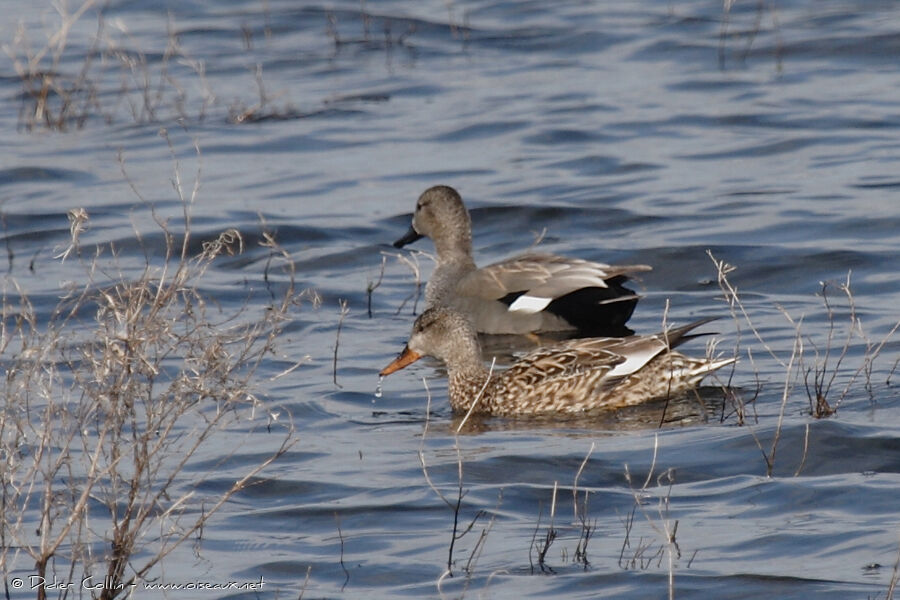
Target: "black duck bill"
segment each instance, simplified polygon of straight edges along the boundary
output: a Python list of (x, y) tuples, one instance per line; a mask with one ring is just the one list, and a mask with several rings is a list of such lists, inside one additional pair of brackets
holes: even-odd
[(401, 248), (408, 244), (412, 243), (420, 239), (424, 236), (416, 231), (414, 227), (411, 226), (405, 235), (394, 242), (393, 245), (396, 248)]

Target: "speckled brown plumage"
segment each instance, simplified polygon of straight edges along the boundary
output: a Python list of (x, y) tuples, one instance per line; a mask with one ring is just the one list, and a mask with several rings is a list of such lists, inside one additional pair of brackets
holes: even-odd
[(541, 348), (528, 354), (504, 371), (491, 374), (484, 366), (476, 332), (466, 317), (453, 309), (437, 307), (427, 310), (416, 320), (406, 348), (399, 358), (381, 372), (386, 375), (406, 366), (423, 355), (433, 356), (445, 362), (448, 370), (450, 404), (454, 411), (467, 412), (477, 399), (474, 412), (495, 415), (529, 415), (553, 413), (572, 413), (625, 407), (683, 392), (696, 386), (705, 375), (734, 362), (733, 358), (714, 360), (689, 357), (669, 349), (692, 337), (687, 333), (710, 319), (703, 320), (656, 335), (619, 338), (585, 338)]

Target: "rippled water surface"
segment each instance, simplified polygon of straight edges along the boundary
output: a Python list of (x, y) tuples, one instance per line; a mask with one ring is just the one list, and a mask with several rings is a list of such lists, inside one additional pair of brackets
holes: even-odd
[[(229, 227), (243, 234), (244, 253), (215, 260), (200, 287), (227, 314), (243, 306), (259, 310), (289, 279), (260, 241), (269, 230), (294, 263), (298, 288), (316, 290), (322, 305), (305, 298), (257, 376), (258, 394), (294, 421), (296, 444), (207, 523), (200, 545), (185, 544), (153, 572), (158, 582), (266, 581), (258, 592), (210, 591), (206, 597), (394, 598), (398, 597), (721, 598), (889, 598), (900, 542), (900, 397), (895, 386), (900, 343), (889, 333), (900, 317), (900, 69), (900, 7), (890, 2), (734, 3), (726, 13), (721, 2), (334, 1), (325, 3), (248, 0), (144, 3), (112, 0), (99, 18), (92, 8), (72, 28), (54, 71), (76, 83), (77, 114), (59, 131), (39, 122), (11, 58), (0, 70), (0, 204), (8, 297), (23, 291), (47, 320), (69, 282), (84, 283), (93, 245), (115, 243), (115, 270), (137, 278), (145, 264), (162, 265), (166, 241), (154, 217), (183, 232), (183, 206), (172, 185), (177, 170), (187, 196), (200, 183), (190, 211), (194, 250)], [(579, 421), (489, 419), (469, 424), (458, 437), (441, 370), (428, 360), (386, 379), (376, 399), (377, 373), (403, 346), (415, 311), (416, 268), (425, 282), (432, 267), (430, 241), (399, 252), (388, 245), (406, 230), (417, 195), (438, 182), (458, 188), (472, 210), (476, 259), (484, 265), (540, 242), (542, 250), (607, 262), (647, 263), (654, 268), (635, 284), (643, 296), (630, 325), (644, 334), (700, 316), (718, 315), (719, 351), (739, 354), (728, 398), (713, 384), (698, 397)], [(275, 432), (249, 427), (237, 452), (230, 431), (216, 436), (175, 483), (194, 492), (197, 512), (278, 442)], [(49, 3), (20, 4), (20, 35), (12, 18), (0, 27), (3, 40), (20, 63), (43, 46), (59, 22)], [(824, 364), (837, 372), (828, 400), (839, 409), (826, 419), (812, 417), (804, 374)], [(68, 210), (84, 207), (90, 218), (79, 258), (55, 258), (69, 242)], [(737, 268), (727, 276), (744, 303), (732, 319), (709, 254)], [(20, 557), (9, 575), (27, 576), (34, 561)], [(851, 316), (858, 319), (848, 350), (838, 364)], [(551, 528), (557, 534), (541, 562), (537, 553)], [(457, 539), (453, 540), (454, 508), (460, 493)], [(852, 304), (839, 286), (850, 281)]]

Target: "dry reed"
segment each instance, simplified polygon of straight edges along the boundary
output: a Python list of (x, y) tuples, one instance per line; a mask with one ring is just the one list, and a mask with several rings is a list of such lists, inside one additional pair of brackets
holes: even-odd
[[(803, 382), (809, 414), (818, 420), (835, 414), (855, 385), (863, 378), (862, 386), (872, 395), (872, 378), (875, 361), (880, 357), (886, 345), (900, 327), (900, 321), (894, 324), (881, 340), (875, 341), (864, 331), (851, 288), (850, 273), (843, 282), (821, 282), (821, 296), (827, 319), (827, 330), (822, 341), (805, 332), (803, 314), (798, 319), (792, 316), (782, 307), (777, 307), (794, 331), (790, 352), (785, 358), (785, 351), (778, 351), (762, 335), (743, 302), (736, 287), (729, 278), (736, 268), (708, 253), (716, 267), (719, 285), (728, 304), (737, 332), (737, 345), (735, 353), (745, 350), (757, 382), (756, 398), (762, 386), (759, 369), (751, 347), (743, 348), (742, 324), (746, 325), (762, 348), (784, 371), (777, 420), (770, 445), (766, 447), (751, 427), (750, 431), (764, 459), (768, 477), (774, 474), (776, 456), (789, 403), (799, 382)], [(794, 472), (798, 476), (806, 461), (809, 445), (809, 426), (807, 423), (801, 458)], [(846, 321), (841, 321), (832, 291), (835, 287), (846, 303), (841, 307), (846, 313)], [(856, 346), (863, 350), (856, 368), (846, 366), (852, 359), (850, 351)], [(744, 410), (742, 405), (737, 408), (738, 414), (743, 414)], [(837, 382), (843, 382), (843, 387), (837, 392)]]
[[(290, 282), (283, 295), (258, 312), (245, 305), (229, 315), (211, 311), (200, 282), (218, 255), (240, 252), (244, 244), (239, 231), (231, 229), (203, 243), (199, 255), (190, 256), (190, 210), (199, 186), (186, 196), (177, 162), (174, 183), (185, 208), (185, 224), (179, 238), (164, 221), (157, 219), (165, 239), (164, 260), (155, 267), (149, 263), (136, 275), (110, 271), (103, 263), (104, 248), (84, 249), (78, 238), (90, 221), (84, 211), (70, 211), (71, 240), (58, 259), (77, 255), (87, 282), (69, 292), (49, 316), (40, 313), (15, 281), (3, 296), (0, 335), (3, 362), (5, 403), (0, 410), (0, 492), (3, 498), (0, 513), (0, 571), (7, 579), (26, 556), (41, 582), (93, 577), (104, 582), (95, 597), (108, 600), (126, 595), (157, 572), (162, 561), (186, 541), (201, 542), (205, 526), (230, 498), (252, 483), (262, 471), (295, 443), (293, 426), (256, 394), (255, 375), (267, 356), (271, 354), (297, 300), (291, 262), (284, 263)], [(185, 469), (208, 446), (235, 425), (252, 437), (280, 430), (269, 453), (223, 488), (202, 499)], [(34, 589), (39, 600), (48, 596), (43, 582)], [(241, 448), (240, 443), (230, 443), (226, 461)]]
[[(78, 0), (71, 11), (68, 2), (51, 2), (42, 24), (43, 30), (20, 23), (12, 39), (2, 45), (22, 86), (19, 124), (26, 131), (41, 129), (63, 132), (83, 127), (94, 118), (109, 123), (126, 116), (136, 123), (203, 121), (215, 107), (223, 104), (213, 90), (207, 77), (206, 59), (194, 55), (181, 44), (178, 28), (170, 17), (159, 37), (165, 41), (160, 47), (144, 48), (122, 18), (107, 20), (104, 14), (106, 4), (97, 0)], [(274, 102), (285, 93), (270, 93), (264, 84), (261, 63), (252, 68), (258, 98), (248, 103), (241, 99), (231, 101), (224, 119), (232, 124), (302, 118), (308, 115), (295, 109), (288, 102)], [(265, 37), (271, 38), (268, 4), (262, 4)], [(96, 18), (96, 26), (91, 33), (83, 21)], [(235, 33), (249, 39), (248, 31)], [(253, 45), (247, 42), (249, 53)]]

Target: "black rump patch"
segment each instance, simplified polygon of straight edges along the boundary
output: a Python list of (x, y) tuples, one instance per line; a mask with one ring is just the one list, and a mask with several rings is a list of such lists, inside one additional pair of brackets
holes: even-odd
[[(577, 335), (581, 337), (622, 337), (631, 335), (635, 332), (625, 325), (630, 318), (638, 301), (637, 295), (630, 289), (623, 285), (627, 280), (627, 276), (621, 275), (607, 280), (608, 288), (591, 287), (580, 289), (552, 301), (545, 310), (564, 319), (578, 330)], [(511, 292), (498, 300), (509, 306), (526, 292)], [(608, 301), (624, 297), (628, 298), (613, 302)]]

